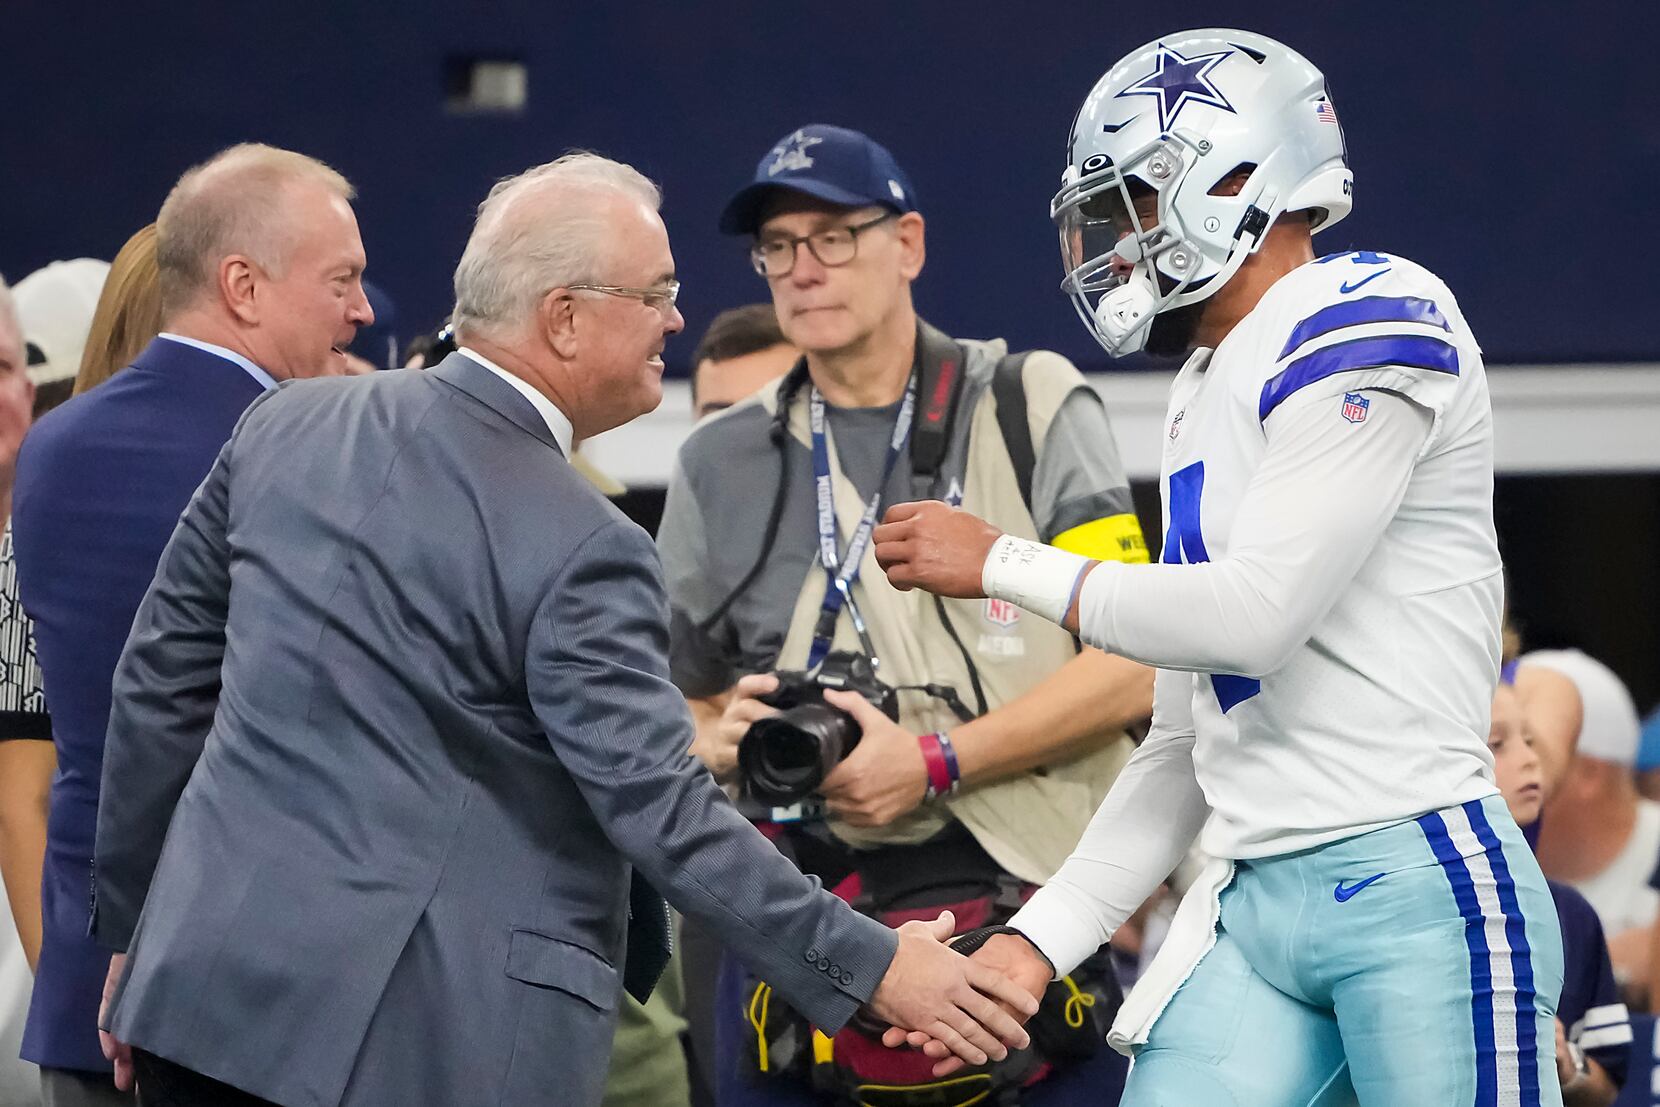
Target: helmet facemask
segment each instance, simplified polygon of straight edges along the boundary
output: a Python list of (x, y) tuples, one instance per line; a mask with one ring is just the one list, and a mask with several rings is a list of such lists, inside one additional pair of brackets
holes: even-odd
[[(1066, 277), (1062, 284), (1084, 324), (1111, 356), (1120, 356), (1144, 350), (1155, 317), (1169, 310), (1200, 302), (1220, 288), (1259, 243), (1267, 220), (1240, 220), (1230, 242), (1217, 216), (1207, 216), (1202, 236), (1183, 226), (1174, 198), (1185, 186), (1191, 191), (1199, 182), (1187, 183), (1208, 143), (1196, 142), (1179, 132), (1159, 137), (1115, 165), (1103, 154), (1085, 160), (1082, 174), (1064, 186), (1051, 203), (1051, 211), (1058, 228)], [(1136, 193), (1156, 195), (1157, 222), (1147, 226), (1135, 211)], [(1243, 194), (1217, 200), (1256, 213), (1253, 181), (1248, 180)]]
[[(1064, 187), (1051, 203), (1052, 216), (1058, 226), (1065, 278), (1062, 285), (1084, 323), (1111, 355), (1130, 353), (1143, 349), (1152, 319), (1186, 288), (1187, 279), (1177, 276), (1167, 283), (1154, 268), (1155, 260), (1177, 247), (1178, 240), (1166, 225), (1167, 206), (1161, 191), (1181, 175), (1180, 157), (1173, 142), (1163, 139), (1145, 146), (1117, 165), (1100, 154), (1101, 169), (1088, 171), (1096, 157), (1084, 162), (1084, 174)], [(1146, 226), (1137, 211), (1132, 183), (1154, 191), (1158, 221)]]

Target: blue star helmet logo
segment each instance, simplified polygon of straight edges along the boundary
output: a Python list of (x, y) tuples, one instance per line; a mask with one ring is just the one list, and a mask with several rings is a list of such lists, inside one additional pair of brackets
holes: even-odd
[(1158, 97), (1160, 132), (1167, 132), (1183, 107), (1190, 103), (1206, 104), (1232, 113), (1234, 109), (1208, 75), (1224, 60), (1235, 53), (1230, 49), (1188, 58), (1160, 43), (1158, 49), (1156, 67), (1152, 73), (1117, 93), (1118, 97), (1141, 95)]

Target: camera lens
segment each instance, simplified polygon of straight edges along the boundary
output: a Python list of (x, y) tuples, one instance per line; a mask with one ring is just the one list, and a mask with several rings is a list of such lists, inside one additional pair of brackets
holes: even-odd
[(836, 764), (854, 747), (861, 732), (850, 715), (823, 703), (807, 703), (752, 723), (739, 749), (740, 770), (754, 799), (772, 806), (787, 806), (801, 801), (813, 793)]

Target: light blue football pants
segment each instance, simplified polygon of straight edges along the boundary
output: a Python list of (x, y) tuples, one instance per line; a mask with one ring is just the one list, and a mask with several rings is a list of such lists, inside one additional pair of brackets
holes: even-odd
[(1564, 969), (1555, 907), (1537, 863), (1499, 796), (1493, 796), (1307, 851), (1237, 864), (1234, 880), (1222, 894), (1218, 940), (1173, 998), (1137, 1053), (1122, 1102), (1127, 1107), (1540, 1107), (1561, 1105), (1554, 1059), (1554, 1020)]

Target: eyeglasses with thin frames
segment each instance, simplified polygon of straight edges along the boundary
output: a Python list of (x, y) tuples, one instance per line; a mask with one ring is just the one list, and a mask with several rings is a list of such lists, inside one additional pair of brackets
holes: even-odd
[(898, 216), (892, 210), (884, 213), (863, 223), (833, 227), (798, 236), (779, 235), (760, 239), (750, 249), (752, 264), (758, 274), (770, 279), (786, 277), (793, 270), (799, 247), (804, 243), (820, 265), (833, 268), (847, 265), (857, 256), (858, 235)]
[(565, 286), (568, 290), (593, 292), (611, 296), (635, 299), (666, 316), (674, 309), (682, 284), (675, 279), (662, 284), (645, 288), (587, 283), (576, 283)]

